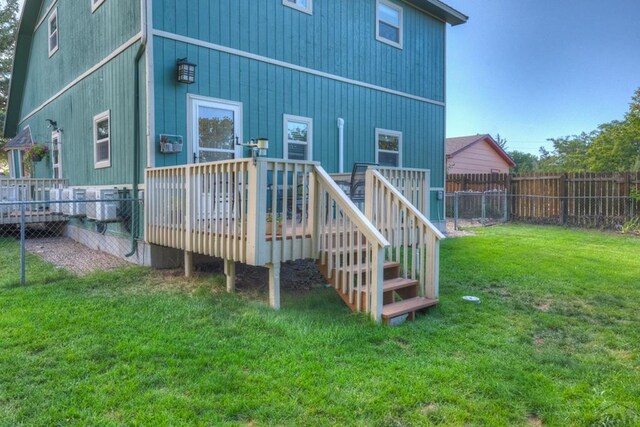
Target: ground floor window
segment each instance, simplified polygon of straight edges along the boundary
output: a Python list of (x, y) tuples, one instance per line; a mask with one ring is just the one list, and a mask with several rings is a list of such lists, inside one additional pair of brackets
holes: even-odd
[(94, 152), (95, 168), (103, 168), (111, 166), (110, 155), (111, 151), (110, 142), (110, 111), (106, 111), (94, 117), (93, 129), (94, 131)]
[(295, 160), (312, 161), (313, 124), (313, 120), (311, 118), (289, 115), (284, 115), (284, 159)]
[(380, 166), (395, 167), (401, 167), (402, 163), (401, 153), (402, 143), (402, 132), (383, 129), (376, 129), (375, 133), (376, 141), (376, 161)]
[(52, 165), (52, 175), (53, 179), (62, 179), (62, 169), (61, 146), (61, 135), (59, 131), (57, 131), (52, 133), (52, 149), (51, 153)]

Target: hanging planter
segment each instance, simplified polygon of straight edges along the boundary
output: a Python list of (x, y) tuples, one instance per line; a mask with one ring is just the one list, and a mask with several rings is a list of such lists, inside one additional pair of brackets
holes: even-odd
[(49, 155), (49, 148), (42, 144), (35, 144), (25, 151), (25, 157), (28, 161), (35, 162), (43, 161), (42, 160)]

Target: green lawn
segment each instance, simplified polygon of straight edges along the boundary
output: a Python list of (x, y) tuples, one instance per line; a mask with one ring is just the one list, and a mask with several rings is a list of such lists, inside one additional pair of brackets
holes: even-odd
[[(284, 292), (283, 311), (273, 312), (253, 293), (226, 295), (221, 277), (202, 277), (188, 282), (174, 279), (162, 284), (160, 274), (137, 268), (78, 279), (32, 259), (31, 282), (25, 289), (17, 285), (17, 249), (3, 249), (0, 265), (0, 425), (330, 425), (597, 425), (640, 425), (640, 238), (548, 227), (505, 226), (480, 229), (477, 236), (446, 240), (442, 246), (441, 304), (416, 321), (397, 327), (375, 326), (362, 315), (351, 314), (330, 289), (321, 288), (305, 294)], [(483, 298), (480, 305), (464, 302), (460, 297), (471, 294)]]

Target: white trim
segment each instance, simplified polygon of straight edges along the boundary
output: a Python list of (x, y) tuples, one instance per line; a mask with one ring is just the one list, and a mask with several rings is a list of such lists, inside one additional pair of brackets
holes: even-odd
[[(243, 142), (243, 104), (239, 102), (222, 99), (214, 98), (191, 94), (187, 94), (187, 145), (189, 148), (188, 153), (187, 164), (194, 164), (194, 154), (197, 155), (196, 150), (199, 148), (195, 142), (196, 115), (193, 107), (200, 105), (212, 106), (214, 108), (224, 108), (233, 110), (236, 116), (234, 122), (235, 136), (239, 142)], [(242, 146), (234, 145), (234, 158), (239, 159), (243, 157), (243, 150)], [(213, 149), (210, 151), (221, 151), (228, 152), (225, 150), (217, 150)]]
[[(404, 25), (403, 14), (403, 8), (400, 6), (387, 0), (377, 0), (376, 3), (376, 23), (375, 21), (376, 40), (394, 47), (401, 49), (403, 49), (403, 29)], [(398, 12), (399, 18), (399, 25), (398, 30), (399, 42), (396, 42), (380, 35), (380, 24), (379, 26), (381, 20), (379, 15), (380, 5), (388, 6), (387, 7)]]
[(106, 0), (104, 0), (90, 0), (91, 4), (91, 10), (93, 14), (105, 1)]
[(156, 36), (171, 40), (177, 41), (214, 50), (225, 53), (274, 65), (329, 79), (378, 91), (435, 105), (444, 107), (446, 103), (438, 101), (383, 87), (368, 83), (351, 79), (293, 64), (240, 50), (231, 48), (176, 34), (155, 29), (152, 33)]
[(58, 0), (54, 0), (49, 6), (36, 25), (34, 29), (34, 34), (38, 29), (44, 22), (51, 11), (56, 5)]
[[(51, 138), (52, 145), (51, 154), (51, 159), (52, 179), (62, 179), (63, 175), (63, 171), (62, 152), (62, 133), (60, 130), (52, 131)], [(58, 177), (55, 176), (55, 171), (57, 167), (58, 173)], [(56, 154), (57, 150), (57, 165), (55, 162)]]
[(445, 188), (443, 187), (431, 187), (430, 190), (431, 192), (438, 191), (445, 191)]
[(139, 33), (133, 37), (115, 50), (101, 61), (79, 76), (62, 89), (47, 100), (20, 120), (19, 125), (25, 121), (43, 109), (52, 102), (86, 78), (101, 68), (127, 49), (141, 38), (141, 34)]
[(313, 14), (313, 0), (307, 0), (307, 5), (306, 7), (298, 4), (297, 1), (299, 0), (282, 0), (282, 4), (289, 7), (305, 13), (311, 15)]
[[(306, 145), (306, 161), (313, 161), (313, 118), (284, 114), (283, 117), (283, 159), (289, 159), (288, 152), (289, 144)], [(288, 126), (289, 122), (293, 122), (302, 123), (307, 125), (307, 141), (306, 143), (290, 141), (288, 138)]]
[[(111, 140), (112, 140), (110, 110), (108, 110), (97, 115), (93, 119), (93, 137), (94, 159), (94, 168), (98, 169), (111, 167)], [(105, 118), (108, 122), (108, 138), (98, 140), (97, 131), (97, 123), (105, 120)], [(108, 145), (108, 159), (98, 161), (97, 156), (97, 147), (98, 143), (105, 143), (105, 141)]]
[[(122, 189), (127, 190), (131, 190), (134, 188), (130, 182), (125, 184), (103, 185), (76, 186), (76, 185), (66, 187), (72, 189), (82, 189), (109, 190), (107, 189), (117, 190)], [(141, 184), (138, 184), (138, 189), (143, 192), (145, 188), (145, 183)]]
[[(47, 33), (47, 37), (48, 57), (50, 58), (59, 50), (60, 40), (60, 35), (59, 26), (58, 11), (57, 6), (51, 13), (48, 19)], [(55, 19), (56, 26), (55, 31), (51, 32), (51, 22)], [(51, 40), (55, 33), (56, 46), (52, 48), (51, 44)]]
[[(397, 131), (379, 128), (375, 128), (375, 163), (379, 164), (379, 153), (382, 152), (382, 153), (397, 154), (398, 156), (398, 164), (394, 167), (401, 168), (402, 166), (402, 159), (403, 134), (401, 131)], [(379, 149), (379, 135), (385, 135), (398, 137), (398, 151), (389, 150), (385, 150)], [(385, 166), (379, 166), (382, 167), (387, 167)]]

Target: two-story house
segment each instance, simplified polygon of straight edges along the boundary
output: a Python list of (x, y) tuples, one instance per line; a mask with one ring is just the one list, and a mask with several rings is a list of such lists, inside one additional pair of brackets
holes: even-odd
[[(418, 209), (439, 228), (444, 228), (445, 130), (445, 94), (446, 26), (464, 23), (467, 17), (438, 0), (91, 0), (26, 0), (20, 25), (5, 130), (7, 137), (20, 137), (10, 143), (13, 175), (21, 175), (20, 151), (34, 142), (49, 144), (53, 155), (35, 168), (34, 175), (65, 178), (72, 188), (125, 188), (135, 195), (144, 189), (146, 215), (156, 215), (150, 187), (152, 169), (224, 162), (251, 157), (251, 149), (242, 145), (251, 139), (268, 138), (267, 157), (288, 162), (314, 162), (330, 173), (350, 172), (354, 163), (367, 162), (390, 168), (431, 171)], [(265, 203), (288, 202), (277, 196), (284, 185), (272, 182), (298, 172), (277, 166), (269, 172), (270, 190)], [(313, 200), (317, 185), (307, 184), (287, 201)], [(227, 183), (225, 202), (247, 199), (234, 188), (243, 180), (234, 178), (232, 186)], [(185, 197), (188, 203), (200, 203), (215, 211), (222, 198)], [(200, 212), (185, 218), (188, 227), (202, 220)], [(140, 242), (154, 243), (140, 232)]]

